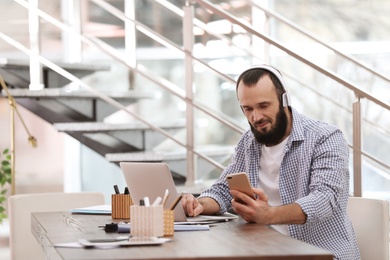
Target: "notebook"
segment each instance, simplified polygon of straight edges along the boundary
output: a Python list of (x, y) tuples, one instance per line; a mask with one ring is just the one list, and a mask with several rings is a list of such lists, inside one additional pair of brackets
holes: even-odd
[[(144, 163), (120, 162), (120, 166), (127, 184), (132, 200), (136, 204), (146, 196), (149, 198), (151, 204), (157, 197), (163, 198), (166, 190), (168, 188), (169, 194), (165, 204), (165, 210), (174, 202), (175, 198), (179, 195), (175, 186), (169, 166), (165, 163)], [(187, 217), (181, 204), (182, 203), (178, 203), (174, 210), (175, 223), (190, 224), (208, 224), (237, 218), (236, 215), (228, 213), (221, 215), (214, 215), (210, 216), (206, 215), (200, 215), (196, 217)]]

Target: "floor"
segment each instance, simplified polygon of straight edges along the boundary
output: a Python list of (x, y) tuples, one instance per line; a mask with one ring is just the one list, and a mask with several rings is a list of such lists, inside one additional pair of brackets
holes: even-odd
[(0, 259), (5, 260), (10, 260), (9, 241), (9, 226), (8, 219), (5, 219), (1, 225), (0, 226)]

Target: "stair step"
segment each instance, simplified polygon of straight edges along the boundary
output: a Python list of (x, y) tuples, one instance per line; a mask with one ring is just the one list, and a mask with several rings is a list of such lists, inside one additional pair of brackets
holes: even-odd
[[(0, 58), (0, 70), (3, 76), (5, 81), (10, 85), (14, 86), (18, 88), (24, 88), (28, 89), (30, 82), (30, 64), (29, 60), (23, 59), (14, 59)], [(98, 71), (110, 71), (111, 66), (107, 65), (97, 64), (73, 63), (57, 63), (58, 66), (66, 70), (70, 73), (79, 78), (89, 75)], [(44, 82), (43, 83), (46, 87), (53, 88), (61, 87), (69, 83), (70, 81), (48, 67), (42, 64), (43, 78)]]
[[(95, 94), (89, 91), (85, 90), (70, 90), (66, 88), (45, 88), (41, 90), (32, 90), (20, 88), (21, 89), (9, 89), (10, 94), (15, 98), (83, 98), (94, 99), (99, 98)], [(128, 100), (132, 100), (136, 101), (142, 98), (152, 98), (153, 95), (148, 94), (137, 91), (126, 91), (122, 92), (114, 91), (100, 91), (101, 93), (106, 95), (114, 99), (122, 100), (123, 99)], [(8, 96), (4, 89), (1, 95)]]
[[(123, 123), (119, 124), (100, 122), (89, 122), (67, 123), (57, 123), (53, 124), (56, 129), (61, 132), (90, 132), (88, 133), (99, 132), (121, 131), (128, 130), (147, 130), (151, 128), (149, 126), (139, 121), (135, 121), (133, 122)], [(165, 129), (170, 129), (185, 128), (185, 119), (182, 120), (170, 120), (168, 121), (150, 122), (154, 125), (160, 128)]]
[[(31, 111), (50, 123), (71, 122), (103, 121), (108, 116), (118, 111), (118, 108), (117, 108), (96, 96), (89, 91), (83, 90), (70, 90), (67, 88), (47, 88), (40, 90), (32, 90), (20, 88), (18, 89), (9, 89), (10, 94), (16, 99), (18, 103)], [(154, 96), (152, 95), (132, 90), (134, 91), (125, 91), (121, 92), (117, 91), (101, 91), (101, 93), (107, 95), (123, 105), (127, 106), (140, 100), (140, 99), (151, 98)], [(4, 89), (1, 93), (6, 97), (7, 95)]]
[[(183, 148), (172, 151), (150, 151), (123, 153), (109, 153), (105, 154), (105, 158), (110, 162), (118, 164), (123, 161), (130, 162), (163, 162), (168, 163), (176, 184), (181, 184), (185, 182), (187, 174), (186, 161), (186, 150)], [(201, 149), (197, 149), (197, 151), (211, 158), (224, 165), (229, 161), (234, 151), (234, 147), (227, 147), (215, 146), (213, 147), (204, 147)], [(216, 178), (220, 175), (220, 171), (215, 169), (215, 166), (205, 160), (199, 159), (197, 162), (197, 168), (200, 173), (199, 177), (202, 178), (207, 177)]]
[[(108, 123), (104, 122), (83, 122), (77, 123), (73, 122), (65, 123), (54, 123), (53, 125), (58, 131), (67, 133), (84, 144), (97, 152), (103, 156), (108, 153), (115, 153), (130, 152), (145, 151), (153, 149), (166, 139), (166, 136), (159, 133), (147, 125), (139, 121), (134, 121), (121, 124)], [(185, 128), (185, 119), (177, 119), (175, 120), (155, 121), (150, 123), (170, 134), (175, 134)]]
[[(86, 64), (82, 63), (57, 63), (57, 65), (67, 70), (77, 70), (82, 71), (93, 72), (103, 70), (109, 70), (111, 66), (107, 65)], [(18, 59), (0, 58), (0, 67), (6, 68), (21, 69), (25, 69), (23, 68), (29, 69), (30, 65), (30, 64), (29, 60), (25, 59)], [(42, 65), (44, 69), (51, 69), (46, 66)]]
[(150, 151), (142, 151), (140, 152), (119, 153), (109, 153), (105, 155), (105, 157), (108, 161), (113, 162), (118, 162), (118, 163), (123, 161), (134, 162), (161, 162), (164, 160), (164, 156), (162, 153), (158, 153)]
[[(143, 151), (139, 152), (117, 153), (109, 153), (104, 156), (108, 161), (118, 163), (123, 161), (134, 162), (139, 162), (143, 161), (156, 162), (168, 161), (177, 160), (186, 160), (186, 150), (183, 148), (179, 148), (172, 151)], [(210, 146), (208, 147), (204, 147), (196, 150), (199, 152), (206, 155), (210, 157), (217, 156), (222, 156), (224, 155), (229, 156), (233, 154), (234, 150), (234, 146)]]

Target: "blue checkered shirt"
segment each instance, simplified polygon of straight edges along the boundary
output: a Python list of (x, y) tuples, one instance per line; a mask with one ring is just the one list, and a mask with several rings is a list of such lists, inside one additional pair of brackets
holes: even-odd
[[(298, 203), (307, 217), (306, 223), (301, 225), (288, 225), (289, 236), (327, 250), (334, 254), (335, 259), (360, 259), (357, 243), (351, 222), (347, 214), (347, 205), (349, 193), (349, 173), (348, 169), (349, 149), (341, 131), (329, 124), (307, 118), (292, 109), (293, 121), (292, 131), (285, 147), (284, 154), (280, 169), (279, 185), (282, 204)], [(231, 196), (225, 178), (227, 174), (239, 172), (246, 172), (253, 187), (257, 187), (261, 153), (261, 146), (255, 139), (252, 133), (249, 129), (241, 138), (230, 163), (216, 182), (208, 189), (203, 192), (200, 197), (210, 197), (216, 200), (220, 207), (220, 213), (227, 211), (231, 206)]]

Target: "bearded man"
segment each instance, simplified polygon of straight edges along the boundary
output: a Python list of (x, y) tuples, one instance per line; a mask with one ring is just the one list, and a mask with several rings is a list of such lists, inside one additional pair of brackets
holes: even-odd
[[(347, 214), (347, 205), (349, 193), (349, 149), (341, 131), (334, 126), (327, 123), (305, 117), (292, 108), (287, 93), (283, 77), (277, 69), (268, 65), (259, 65), (244, 71), (237, 80), (236, 93), (242, 110), (251, 128), (243, 134), (236, 147), (232, 160), (215, 183), (197, 198), (190, 194), (186, 194), (181, 201), (187, 216), (196, 216), (200, 214), (222, 214), (231, 208), (246, 221), (268, 225), (281, 233), (327, 250), (333, 253), (335, 259), (360, 259), (357, 243), (351, 222)], [(238, 190), (230, 190), (226, 181), (227, 174), (246, 172), (256, 195), (256, 200)]]

